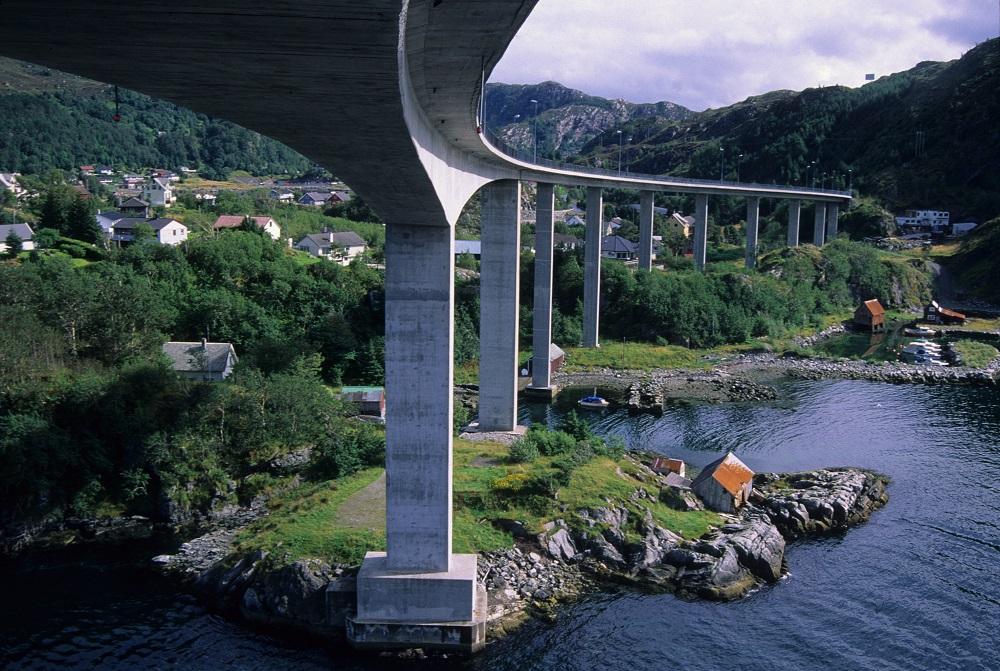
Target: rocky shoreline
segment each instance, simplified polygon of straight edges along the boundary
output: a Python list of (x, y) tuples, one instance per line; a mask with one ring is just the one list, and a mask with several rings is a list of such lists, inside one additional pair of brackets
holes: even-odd
[[(738, 599), (762, 584), (775, 583), (786, 571), (785, 542), (802, 536), (840, 531), (864, 521), (888, 500), (885, 477), (862, 469), (836, 468), (789, 474), (758, 474), (751, 502), (737, 515), (723, 515), (723, 524), (697, 539), (687, 540), (656, 524), (648, 511), (643, 520), (629, 520), (630, 510), (616, 505), (576, 511), (572, 527), (563, 520), (551, 521), (537, 538), (521, 534), (513, 548), (479, 555), (479, 576), (488, 591), (490, 636), (501, 636), (533, 613), (548, 614), (555, 605), (599, 590), (610, 584), (625, 584), (638, 589), (673, 592), (684, 597), (723, 600)], [(310, 559), (277, 566), (262, 552), (239, 556), (232, 554), (232, 542), (240, 527), (219, 529), (182, 545), (177, 554), (157, 556), (152, 562), (164, 573), (180, 577), (211, 603), (252, 623), (337, 640), (343, 636), (343, 620), (353, 606), (355, 568)], [(646, 486), (637, 490), (635, 496), (653, 499), (661, 477), (643, 466)], [(644, 463), (644, 455), (631, 455), (636, 464)], [(639, 538), (625, 529), (640, 529)]]
[(775, 388), (754, 378), (847, 379), (894, 383), (927, 384), (968, 384), (997, 386), (1000, 382), (1000, 357), (983, 368), (961, 367), (935, 367), (895, 362), (872, 362), (844, 359), (818, 359), (768, 353), (740, 354), (719, 362), (710, 369), (697, 371), (665, 369), (650, 371), (608, 368), (585, 371), (556, 373), (552, 381), (560, 387), (599, 388), (615, 402), (635, 412), (662, 411), (668, 404), (688, 402), (737, 402), (772, 400), (779, 397)]

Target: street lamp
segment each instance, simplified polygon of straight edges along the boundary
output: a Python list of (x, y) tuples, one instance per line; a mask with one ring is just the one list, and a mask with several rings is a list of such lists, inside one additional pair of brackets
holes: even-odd
[(618, 171), (619, 177), (621, 174), (622, 162), (623, 140), (623, 135), (621, 129), (615, 132), (617, 132), (619, 143)]
[(811, 179), (811, 188), (815, 188), (816, 184), (817, 169), (816, 164), (817, 163), (815, 160), (810, 163)]
[(723, 172), (724, 174), (724, 147), (720, 147), (720, 184), (724, 179)]
[(740, 153), (737, 157), (736, 172), (736, 182), (740, 184), (740, 167), (741, 161), (744, 155), (744, 154)]
[(853, 194), (853, 168), (848, 168), (848, 176), (849, 178), (848, 191)]
[(534, 105), (533, 128), (533, 163), (537, 163), (537, 126), (538, 106), (538, 102), (535, 98), (528, 101)]

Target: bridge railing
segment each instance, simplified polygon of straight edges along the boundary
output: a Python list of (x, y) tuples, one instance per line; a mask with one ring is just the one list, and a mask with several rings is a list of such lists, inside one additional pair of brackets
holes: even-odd
[(844, 196), (851, 196), (851, 192), (803, 186), (798, 186), (702, 179), (631, 172), (627, 170), (610, 169), (557, 161), (537, 156), (535, 151), (516, 147), (493, 130), (484, 128), (481, 132), (483, 139), (499, 152), (509, 157), (522, 162), (563, 171), (571, 171), (615, 178), (622, 177), (640, 180), (657, 181), (667, 181), (698, 186), (728, 186), (775, 191), (787, 191), (800, 193), (805, 191), (817, 194)]

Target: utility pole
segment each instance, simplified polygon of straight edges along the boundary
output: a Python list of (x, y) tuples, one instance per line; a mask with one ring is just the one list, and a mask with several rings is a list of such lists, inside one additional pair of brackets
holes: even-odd
[(619, 141), (618, 171), (618, 175), (621, 176), (622, 168), (622, 161), (623, 139), (623, 135), (621, 130), (617, 130), (617, 133)]
[(724, 147), (720, 146), (720, 183), (724, 181)]
[(533, 128), (533, 163), (537, 163), (537, 128), (538, 106), (538, 101), (534, 98), (529, 101), (534, 105)]
[(740, 169), (741, 161), (744, 155), (741, 153), (737, 155), (736, 172), (736, 182), (740, 184)]

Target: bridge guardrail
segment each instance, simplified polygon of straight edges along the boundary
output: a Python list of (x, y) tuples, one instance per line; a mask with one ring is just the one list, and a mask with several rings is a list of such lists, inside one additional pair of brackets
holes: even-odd
[(614, 178), (623, 177), (642, 180), (657, 181), (665, 180), (695, 186), (730, 186), (754, 189), (802, 192), (807, 191), (819, 195), (852, 196), (851, 192), (812, 187), (713, 180), (630, 172), (556, 161), (549, 159), (536, 157), (533, 152), (516, 148), (491, 129), (482, 128), (480, 135), (489, 145), (502, 154), (519, 161), (530, 164), (559, 170), (580, 172), (597, 176), (605, 176)]

